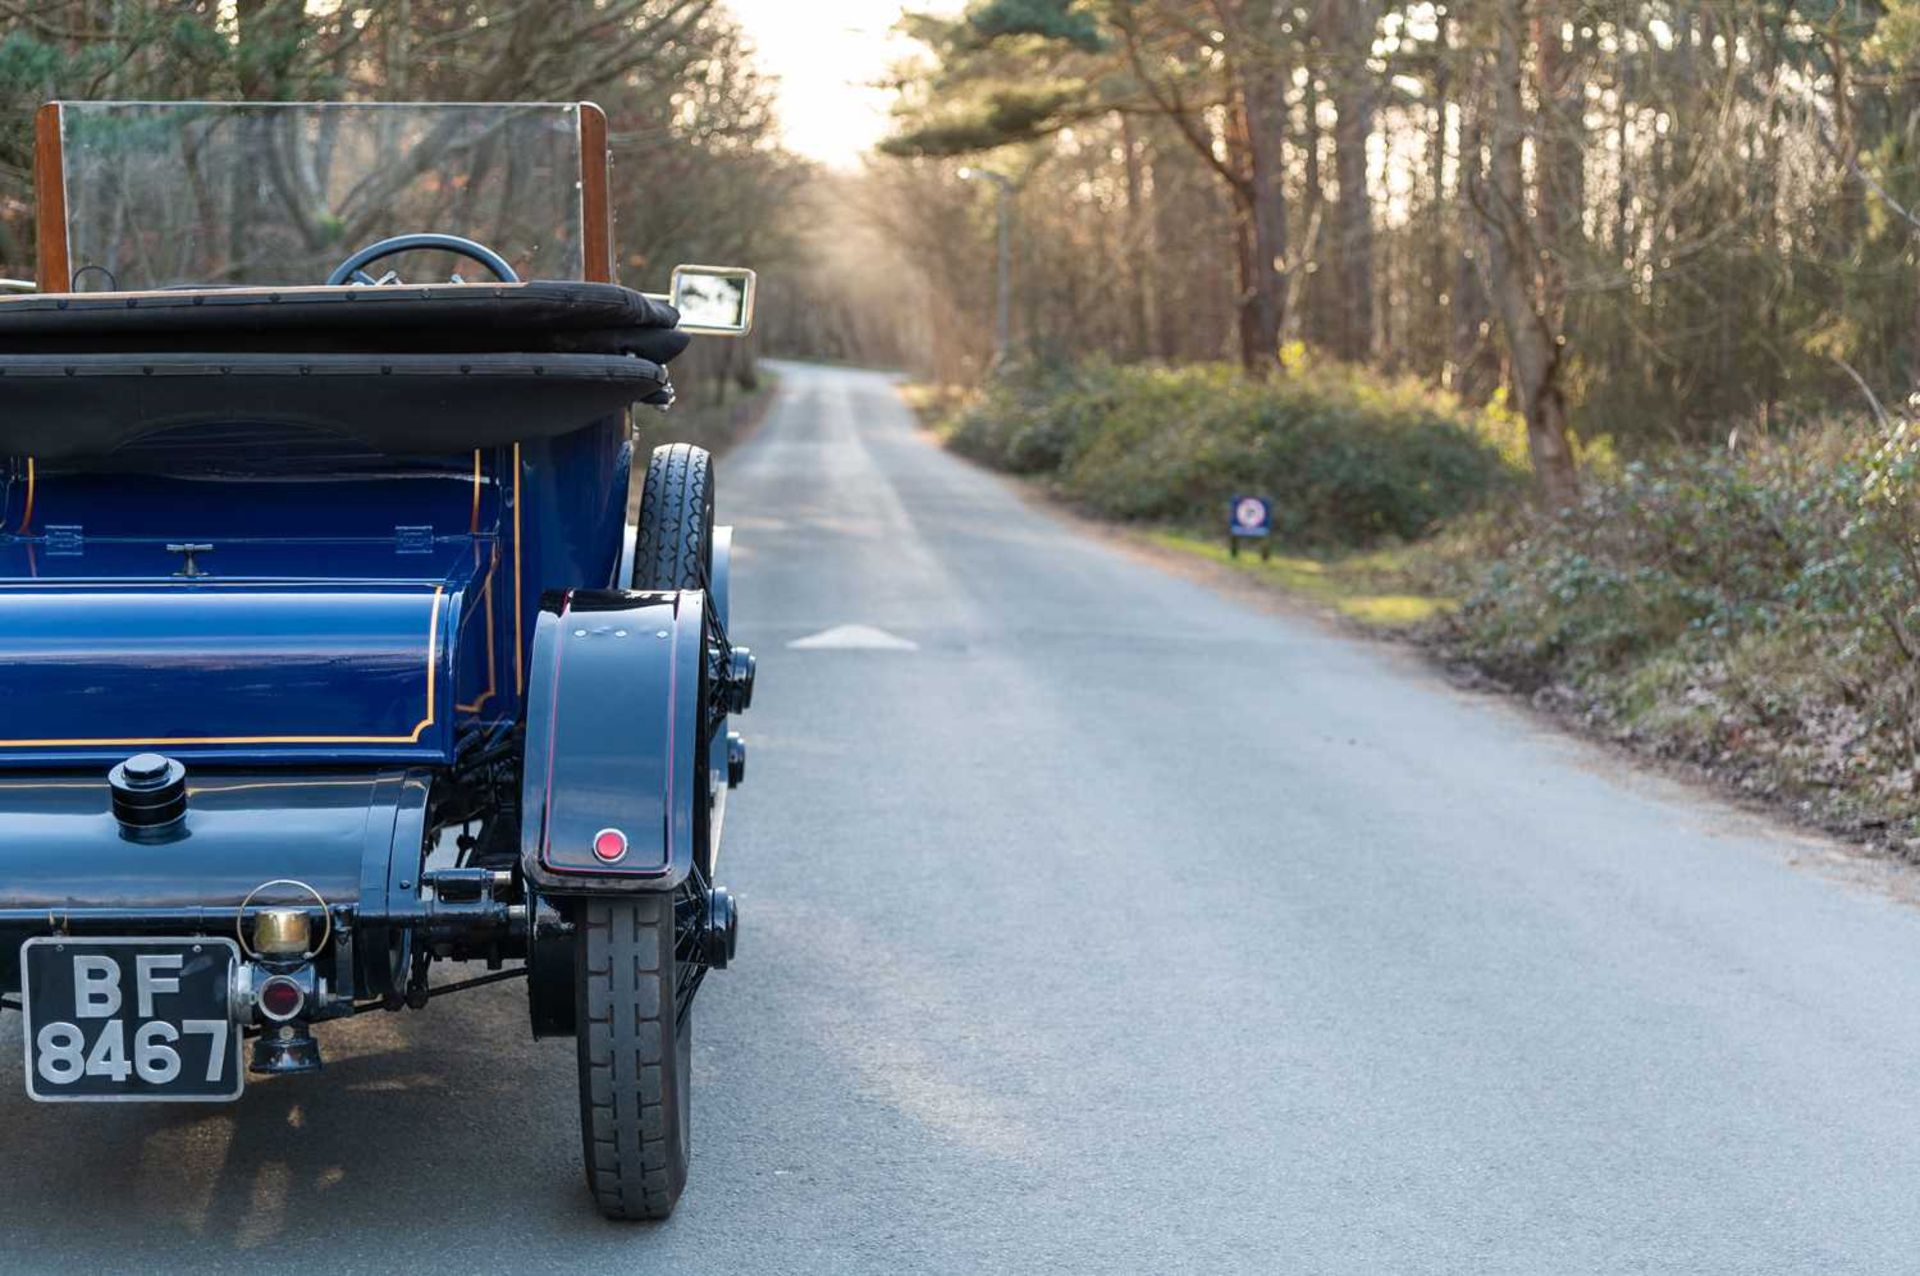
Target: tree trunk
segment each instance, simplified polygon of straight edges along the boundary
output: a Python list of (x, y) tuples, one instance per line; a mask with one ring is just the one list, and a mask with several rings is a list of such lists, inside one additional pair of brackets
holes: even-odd
[(1377, 21), (1376, 0), (1337, 0), (1326, 11), (1338, 16), (1337, 65), (1332, 81), (1336, 118), (1334, 133), (1339, 197), (1335, 232), (1343, 319), (1335, 349), (1339, 357), (1360, 363), (1371, 358), (1374, 347), (1374, 234), (1368, 178), (1368, 149), (1375, 118), (1375, 80), (1367, 65)]
[(1522, 42), (1528, 26), (1528, 0), (1500, 0), (1494, 72), (1490, 180), (1477, 199), (1486, 232), (1491, 290), (1506, 336), (1518, 406), (1526, 421), (1532, 467), (1543, 498), (1556, 509), (1578, 501), (1578, 478), (1570, 442), (1562, 377), (1565, 340), (1558, 306), (1548, 304), (1562, 292), (1558, 265), (1539, 238), (1541, 228), (1530, 211), (1523, 159), (1524, 138), (1539, 120), (1527, 110), (1523, 82)]
[(1153, 309), (1155, 292), (1148, 272), (1155, 255), (1151, 250), (1145, 191), (1145, 176), (1140, 144), (1129, 116), (1122, 111), (1118, 116), (1120, 140), (1124, 158), (1126, 202), (1121, 254), (1128, 292), (1127, 303), (1131, 354), (1137, 358), (1146, 356), (1150, 350), (1154, 325)]
[[(1480, 263), (1485, 254), (1485, 239), (1471, 234), (1471, 223), (1463, 217), (1454, 242), (1454, 273), (1449, 298), (1450, 342), (1447, 387), (1471, 404), (1484, 402), (1500, 382), (1499, 357), (1491, 344), (1489, 327), (1490, 311)], [(1457, 187), (1462, 196), (1484, 199), (1483, 136), (1481, 126), (1482, 108), (1471, 92), (1462, 92), (1456, 97), (1460, 105), (1459, 141), (1456, 155)]]
[(1449, 341), (1450, 276), (1459, 236), (1447, 194), (1445, 171), (1448, 145), (1448, 103), (1452, 93), (1448, 20), (1442, 17), (1436, 51), (1436, 66), (1431, 83), (1432, 97), (1425, 122), (1427, 132), (1428, 208), (1429, 243), (1419, 265), (1421, 298), (1434, 298), (1434, 309), (1414, 316), (1410, 343), (1418, 347), (1416, 365), (1423, 374), (1439, 381), (1448, 365)]
[(1303, 198), (1306, 232), (1299, 251), (1293, 295), (1305, 298), (1303, 314), (1294, 315), (1294, 328), (1309, 345), (1329, 349), (1343, 320), (1337, 304), (1338, 297), (1327, 288), (1333, 274), (1328, 269), (1327, 201), (1321, 154), (1323, 137), (1319, 121), (1320, 90), (1317, 75), (1308, 74), (1303, 96)]
[(1239, 286), (1237, 329), (1241, 366), (1251, 376), (1261, 380), (1272, 374), (1273, 362), (1265, 353), (1265, 329), (1269, 310), (1263, 306), (1258, 290), (1257, 243), (1253, 217), (1243, 201), (1237, 208), (1235, 221), (1237, 264)]
[(1582, 236), (1585, 189), (1582, 149), (1581, 90), (1570, 73), (1559, 0), (1532, 0), (1537, 76), (1536, 108), (1539, 119), (1533, 132), (1537, 154), (1535, 207), (1536, 237), (1542, 260), (1542, 311), (1556, 315), (1564, 308), (1564, 262)]
[[(1200, 271), (1198, 248), (1191, 228), (1205, 203), (1218, 203), (1217, 186), (1206, 182), (1206, 175), (1195, 172), (1198, 161), (1171, 136), (1173, 129), (1164, 122), (1148, 126), (1148, 176), (1153, 194), (1149, 203), (1153, 251), (1146, 265), (1153, 283), (1154, 353), (1164, 360), (1186, 358), (1196, 347), (1195, 337), (1203, 327), (1195, 321), (1196, 302), (1188, 285)], [(1226, 273), (1224, 255), (1216, 249), (1210, 259), (1218, 273), (1206, 272), (1206, 281), (1214, 292), (1226, 291), (1213, 281)], [(1218, 312), (1219, 299), (1213, 298), (1213, 322), (1205, 326), (1217, 339), (1225, 336)], [(1206, 358), (1221, 358), (1226, 348), (1224, 340), (1204, 349)]]
[(1280, 333), (1284, 322), (1287, 227), (1283, 180), (1285, 124), (1284, 80), (1273, 18), (1272, 0), (1249, 0), (1238, 67), (1236, 112), (1245, 179), (1238, 193), (1242, 226), (1242, 290), (1241, 340), (1243, 364), (1251, 375), (1264, 378), (1277, 367)]

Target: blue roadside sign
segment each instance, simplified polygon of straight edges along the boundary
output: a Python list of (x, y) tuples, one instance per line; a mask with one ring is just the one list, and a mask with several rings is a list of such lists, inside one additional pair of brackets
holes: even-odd
[(1271, 507), (1267, 499), (1250, 496), (1236, 496), (1232, 501), (1230, 521), (1230, 534), (1235, 537), (1268, 537), (1271, 532)]

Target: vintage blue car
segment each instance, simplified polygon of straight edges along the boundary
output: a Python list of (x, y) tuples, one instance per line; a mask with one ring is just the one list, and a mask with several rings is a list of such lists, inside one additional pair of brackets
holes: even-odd
[[(635, 460), (629, 407), (672, 401), (667, 365), (696, 333), (745, 334), (755, 283), (749, 271), (682, 267), (667, 298), (614, 284), (606, 118), (592, 105), (293, 105), (58, 103), (40, 113), (37, 153), (39, 291), (0, 299), (0, 1006), (24, 1016), (26, 1090), (36, 1101), (220, 1101), (238, 1098), (247, 1074), (318, 1071), (314, 1022), (411, 1007), (476, 984), (524, 977), (533, 1034), (576, 1037), (586, 1178), (601, 1209), (612, 1218), (664, 1218), (687, 1179), (691, 1009), (703, 976), (733, 956), (738, 915), (715, 875), (725, 797), (745, 768), (729, 719), (752, 700), (754, 660), (728, 638), (729, 530), (714, 526), (714, 466), (701, 449), (676, 444)], [(488, 974), (434, 982), (440, 961), (485, 962)]]

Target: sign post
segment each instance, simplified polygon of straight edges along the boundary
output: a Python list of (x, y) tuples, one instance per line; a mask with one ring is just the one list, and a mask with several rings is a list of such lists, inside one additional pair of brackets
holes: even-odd
[(1238, 558), (1241, 542), (1246, 539), (1255, 539), (1259, 541), (1262, 561), (1271, 561), (1271, 505), (1267, 499), (1251, 496), (1235, 496), (1231, 502), (1229, 525), (1229, 557)]

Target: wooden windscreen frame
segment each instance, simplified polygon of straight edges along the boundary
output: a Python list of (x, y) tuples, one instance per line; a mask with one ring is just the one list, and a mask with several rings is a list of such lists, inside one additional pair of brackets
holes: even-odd
[(57, 103), (48, 103), (40, 108), (36, 117), (34, 172), (36, 211), (36, 281), (39, 292), (65, 293), (71, 288), (71, 275), (61, 123), (61, 106)]
[(612, 211), (610, 189), (610, 154), (608, 120), (603, 109), (590, 101), (579, 104), (580, 157), (581, 169), (583, 278), (588, 282), (617, 283), (612, 232)]

